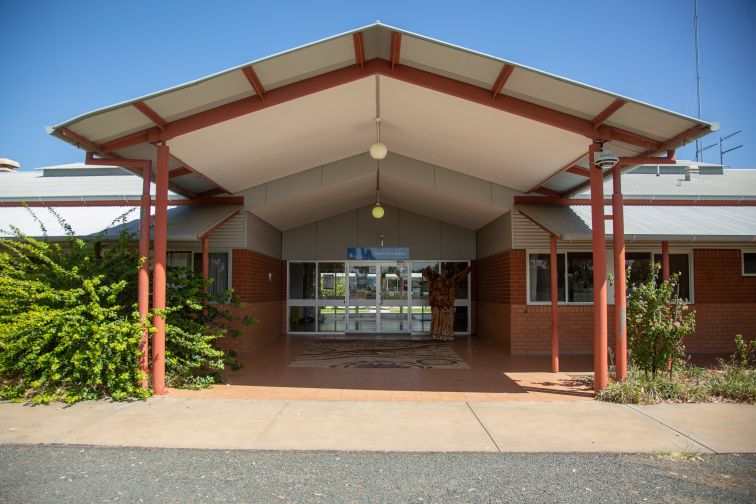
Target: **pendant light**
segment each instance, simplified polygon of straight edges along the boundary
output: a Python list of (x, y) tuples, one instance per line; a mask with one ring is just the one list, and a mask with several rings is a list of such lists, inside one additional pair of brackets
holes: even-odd
[(369, 150), (372, 158), (376, 160), (377, 164), (376, 181), (376, 201), (374, 206), (371, 211), (372, 215), (375, 219), (380, 219), (384, 216), (385, 211), (380, 202), (380, 161), (386, 157), (388, 151), (386, 146), (381, 142), (380, 135), (380, 127), (381, 123), (380, 112), (380, 99), (379, 76), (376, 74), (376, 115), (375, 119), (376, 127), (376, 142), (371, 145)]

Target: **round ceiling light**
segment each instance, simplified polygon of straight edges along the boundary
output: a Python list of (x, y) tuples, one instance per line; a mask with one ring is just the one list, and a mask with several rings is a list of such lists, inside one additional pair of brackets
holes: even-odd
[(384, 208), (379, 204), (381, 203), (376, 203), (376, 204), (372, 209), (372, 216), (376, 219), (380, 219), (384, 216), (385, 212)]
[(382, 160), (386, 157), (387, 153), (387, 148), (384, 143), (379, 141), (374, 143), (370, 146), (370, 153), (371, 157), (375, 160)]

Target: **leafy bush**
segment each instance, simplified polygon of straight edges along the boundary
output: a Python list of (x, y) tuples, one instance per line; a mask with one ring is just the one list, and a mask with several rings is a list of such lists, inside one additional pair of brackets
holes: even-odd
[(598, 399), (609, 402), (637, 404), (648, 404), (662, 401), (691, 402), (725, 400), (749, 403), (756, 403), (756, 371), (753, 367), (753, 362), (743, 358), (743, 348), (752, 348), (751, 342), (746, 346), (739, 335), (736, 339), (737, 352), (727, 361), (720, 360), (717, 369), (707, 369), (689, 365), (681, 367), (668, 375), (662, 374), (654, 376), (634, 368), (629, 369), (626, 381), (610, 382), (605, 390), (599, 394)]
[[(147, 396), (139, 385), (143, 377), (139, 370), (139, 345), (144, 328), (133, 311), (119, 302), (129, 285), (123, 279), (111, 279), (101, 274), (93, 274), (91, 245), (70, 236), (65, 245), (49, 243), (17, 234), (14, 239), (3, 239), (0, 243), (0, 379), (2, 383), (0, 397), (8, 399), (29, 399), (44, 404), (56, 399), (69, 402), (106, 396), (116, 399)], [(134, 275), (137, 269), (132, 265)]]
[[(141, 388), (142, 374), (139, 369), (141, 337), (145, 328), (151, 330), (149, 321), (143, 326), (136, 311), (137, 277), (140, 262), (134, 236), (123, 233), (97, 255), (94, 242), (77, 239), (74, 232), (62, 219), (57, 218), (68, 234), (64, 243), (53, 243), (24, 236), (15, 229), (12, 237), (0, 239), (0, 398), (47, 402), (58, 400), (70, 402), (107, 396), (117, 400), (146, 397), (150, 394)], [(233, 318), (228, 306), (239, 306), (231, 291), (215, 297), (206, 292), (207, 282), (191, 271), (169, 269), (166, 316), (166, 384), (175, 387), (206, 387), (222, 378), (222, 372), (227, 365), (236, 366), (234, 355), (215, 348), (214, 343), (221, 335), (235, 336), (239, 332), (226, 327)]]
[(654, 264), (646, 281), (631, 287), (628, 295), (627, 314), (628, 340), (630, 352), (630, 362), (642, 371), (656, 376), (657, 371), (668, 369), (671, 374), (675, 361), (680, 361), (685, 359), (683, 338), (695, 330), (695, 315), (678, 295), (679, 287), (677, 275), (672, 275), (668, 281), (658, 282), (659, 266)]

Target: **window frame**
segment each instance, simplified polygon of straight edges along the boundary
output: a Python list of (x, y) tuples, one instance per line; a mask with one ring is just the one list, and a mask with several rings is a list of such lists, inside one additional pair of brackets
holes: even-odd
[[(562, 255), (564, 259), (564, 275), (565, 297), (564, 301), (559, 300), (557, 305), (586, 306), (594, 305), (592, 301), (588, 302), (569, 302), (569, 271), (567, 258), (569, 253), (592, 253), (592, 249), (581, 249), (571, 250), (561, 250), (557, 249), (557, 256)], [(552, 301), (530, 301), (530, 283), (531, 279), (530, 272), (530, 254), (543, 254), (550, 255), (550, 249), (534, 248), (536, 249), (526, 249), (526, 285), (525, 283), (527, 305), (542, 306), (550, 306)]]
[[(579, 248), (566, 250), (557, 248), (557, 255), (564, 255), (564, 261), (565, 301), (558, 301), (558, 305), (584, 306), (593, 305), (593, 302), (569, 302), (569, 283), (568, 254), (573, 253), (592, 253), (592, 249)], [(530, 284), (531, 280), (530, 271), (530, 254), (550, 254), (550, 250), (542, 248), (534, 248), (532, 249), (526, 249), (526, 279), (525, 288), (526, 304), (536, 306), (551, 306), (551, 301), (530, 301)], [(695, 304), (695, 290), (693, 252), (691, 248), (670, 248), (669, 254), (684, 254), (688, 256), (688, 269), (690, 298), (687, 303), (690, 304)], [(651, 247), (647, 248), (626, 250), (626, 253), (641, 253), (648, 254), (653, 265), (654, 255), (662, 256), (661, 248), (656, 248)], [(607, 251), (607, 278), (610, 273), (614, 275), (613, 266), (613, 251), (611, 255), (608, 252), (613, 250), (608, 248)], [(748, 253), (756, 253), (756, 249), (742, 249)], [(608, 305), (614, 306), (615, 303), (613, 299)], [(749, 274), (745, 276), (756, 276), (756, 274)]]
[[(362, 262), (374, 262), (378, 263), (383, 261), (351, 261), (347, 259), (286, 259), (286, 328), (287, 334), (296, 335), (325, 335), (344, 334), (349, 333), (348, 329), (342, 333), (336, 332), (319, 332), (319, 321), (317, 315), (317, 308), (324, 306), (339, 306), (340, 299), (321, 299), (319, 291), (319, 263), (343, 263), (345, 267), (346, 292), (343, 301), (344, 308), (348, 311), (348, 287), (349, 263)], [(289, 263), (316, 263), (316, 280), (315, 299), (292, 299), (290, 296)], [(292, 331), (290, 324), (290, 310), (292, 306), (315, 307), (316, 311), (316, 326), (315, 331)], [(411, 292), (412, 272), (412, 263), (438, 262), (439, 270), (444, 262), (472, 264), (473, 259), (419, 259), (405, 260), (408, 270), (408, 310), (416, 306), (427, 306), (427, 301), (423, 300), (416, 304)], [(467, 274), (467, 297), (455, 300), (454, 307), (464, 307), (467, 312), (467, 327), (465, 331), (455, 331), (455, 335), (467, 337), (472, 334), (473, 317), (472, 284), (472, 274)], [(430, 334), (424, 331), (416, 332), (411, 330), (411, 318), (409, 331), (413, 334)], [(394, 262), (390, 260), (382, 262)]]
[[(209, 250), (209, 253), (221, 253), (226, 254), (228, 261), (227, 260), (228, 268), (228, 277), (227, 281), (229, 290), (233, 290), (232, 280), (233, 276), (232, 273), (233, 269), (232, 258), (232, 251), (229, 249)], [(193, 272), (195, 268), (194, 258), (197, 253), (201, 254), (201, 250), (192, 250), (188, 248), (168, 248), (166, 252), (170, 253), (174, 252), (179, 253), (189, 253), (191, 257), (191, 263), (190, 268)]]
[(740, 249), (741, 255), (741, 272), (742, 276), (748, 277), (752, 277), (756, 276), (756, 273), (746, 273), (745, 268), (745, 254), (756, 254), (756, 249), (744, 248), (746, 249)]

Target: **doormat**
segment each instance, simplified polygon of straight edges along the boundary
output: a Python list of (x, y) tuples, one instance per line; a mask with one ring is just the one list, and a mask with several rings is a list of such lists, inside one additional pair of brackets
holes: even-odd
[(312, 342), (290, 363), (289, 367), (312, 368), (408, 368), (431, 369), (469, 369), (468, 364), (444, 341), (392, 340), (342, 340), (320, 339)]

